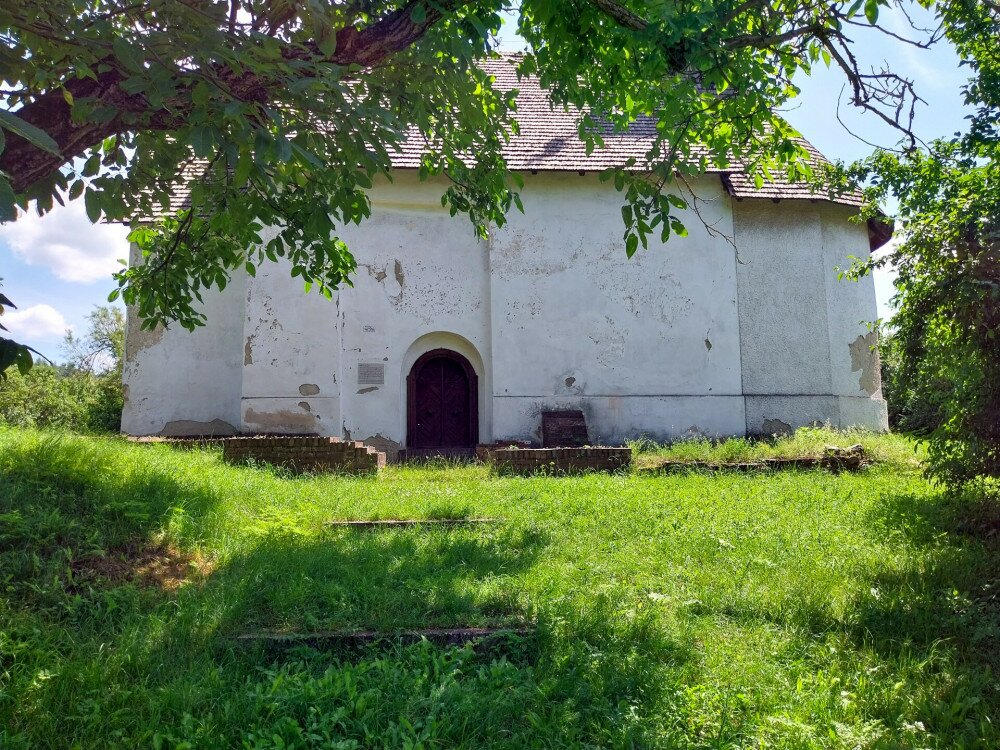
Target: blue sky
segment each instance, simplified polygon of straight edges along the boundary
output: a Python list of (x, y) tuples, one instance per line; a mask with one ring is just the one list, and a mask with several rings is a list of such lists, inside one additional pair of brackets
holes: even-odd
[[(42, 218), (30, 214), (0, 228), (0, 272), (5, 292), (20, 308), (4, 316), (4, 323), (21, 340), (58, 359), (60, 341), (67, 326), (82, 333), (86, 315), (96, 305), (103, 304), (114, 285), (111, 275), (128, 250), (124, 226), (93, 226), (87, 220), (80, 200)], [(916, 130), (925, 141), (961, 130), (965, 114), (960, 89), (967, 76), (951, 49), (943, 43), (930, 50), (919, 50), (875, 32), (858, 29), (854, 37), (859, 58), (865, 65), (878, 67), (886, 60), (894, 70), (915, 80), (919, 94), (928, 102), (917, 110)], [(873, 143), (890, 147), (897, 141), (895, 133), (869, 115), (853, 112), (845, 103), (839, 109), (847, 129), (837, 121), (843, 78), (836, 71), (819, 68), (810, 76), (802, 76), (796, 81), (803, 93), (785, 112), (786, 118), (829, 158), (849, 161), (866, 156), (873, 149), (848, 130)], [(880, 317), (890, 317), (888, 301), (892, 294), (891, 274), (883, 271), (875, 276)], [(903, 33), (905, 20), (899, 10), (883, 10), (882, 20), (895, 30)], [(507, 23), (502, 38), (504, 50), (515, 51), (522, 45), (511, 23)]]

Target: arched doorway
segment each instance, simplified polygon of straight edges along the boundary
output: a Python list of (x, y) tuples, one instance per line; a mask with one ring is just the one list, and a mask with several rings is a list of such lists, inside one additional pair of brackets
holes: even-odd
[(467, 359), (457, 352), (447, 349), (439, 348), (427, 352), (416, 360), (407, 378), (407, 450), (438, 451), (444, 453), (463, 453), (473, 450), (478, 439), (478, 386), (476, 373)]

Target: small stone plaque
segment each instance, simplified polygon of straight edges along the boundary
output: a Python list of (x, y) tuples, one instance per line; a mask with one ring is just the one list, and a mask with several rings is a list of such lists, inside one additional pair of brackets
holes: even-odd
[(384, 385), (384, 380), (385, 368), (383, 363), (358, 363), (358, 385), (373, 385), (377, 386)]

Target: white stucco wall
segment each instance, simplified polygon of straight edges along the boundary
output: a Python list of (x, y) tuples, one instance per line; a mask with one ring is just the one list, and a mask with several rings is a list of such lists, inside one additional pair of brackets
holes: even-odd
[[(849, 222), (850, 210), (825, 203), (730, 200), (715, 176), (697, 182), (702, 217), (739, 247), (707, 231), (695, 215), (684, 217), (691, 234), (625, 257), (619, 194), (592, 174), (527, 174), (522, 198), (526, 209), (480, 242), (465, 217), (450, 217), (439, 201), (445, 185), (419, 183), (412, 172), (399, 172), (392, 183), (374, 188), (372, 218), (340, 232), (359, 262), (354, 280), (331, 300), (303, 292), (301, 280), (290, 278), (288, 263), (265, 264), (254, 278), (239, 277), (223, 294), (205, 298), (210, 325), (192, 334), (179, 330), (136, 339), (127, 351), (126, 382), (130, 392), (122, 429), (135, 434), (216, 431), (315, 433), (365, 440), (391, 452), (406, 442), (406, 376), (419, 355), (442, 346), (462, 353), (478, 374), (479, 440), (537, 439), (542, 409), (579, 408), (586, 414), (592, 441), (612, 444), (643, 435), (659, 439), (769, 432), (816, 422), (885, 428), (885, 413), (864, 320), (876, 317), (873, 283), (838, 281), (834, 268), (868, 252), (864, 226)], [(359, 373), (382, 367), (382, 383), (360, 382)]]
[[(240, 391), (242, 379), (242, 327), (244, 304), (244, 273), (236, 273), (224, 291), (212, 290), (203, 293), (204, 303), (199, 306), (209, 323), (190, 332), (177, 325), (146, 331), (140, 330), (140, 321), (134, 309), (127, 309), (124, 375), (125, 403), (122, 416), (122, 432), (135, 435), (151, 435), (232, 434), (241, 430)], [(130, 252), (130, 262), (134, 264), (140, 260), (134, 245)]]
[(291, 277), (291, 263), (283, 259), (277, 263), (262, 264), (255, 278), (247, 278), (245, 309), (241, 339), (242, 382), (241, 395), (241, 422), (243, 432), (317, 433), (323, 435), (340, 436), (342, 428), (340, 392), (342, 339), (337, 297), (330, 301), (315, 291), (305, 294), (302, 279)]
[[(358, 265), (353, 288), (346, 288), (339, 294), (343, 317), (344, 378), (342, 392), (343, 427), (345, 435), (393, 450), (406, 442), (406, 377), (415, 360), (425, 352), (442, 346), (465, 355), (477, 373), (480, 441), (489, 441), (492, 427), (491, 392), (489, 247), (475, 236), (471, 224), (463, 217), (452, 217), (441, 205), (442, 184), (420, 183), (412, 173), (401, 172), (391, 184), (379, 184), (374, 192), (372, 217), (360, 226), (346, 227), (340, 234), (355, 255)], [(359, 384), (358, 365), (364, 363), (384, 365), (384, 385)]]
[(879, 429), (887, 428), (886, 409), (881, 397), (877, 358), (870, 349), (875, 340), (864, 324), (876, 318), (873, 280), (869, 277), (857, 282), (838, 279), (837, 268), (850, 267), (849, 256), (868, 257), (868, 240), (864, 225), (850, 222), (851, 209), (823, 203), (749, 200), (734, 204), (734, 230), (740, 258), (737, 271), (743, 378), (748, 432), (765, 434), (819, 422), (843, 428), (856, 424)]
[[(615, 443), (644, 434), (660, 439), (686, 434), (742, 434), (745, 425), (741, 388), (735, 252), (722, 237), (712, 237), (693, 214), (684, 218), (691, 235), (662, 244), (657, 240), (628, 260), (622, 239), (621, 196), (595, 175), (560, 174), (529, 177), (522, 192), (525, 214), (512, 214), (508, 225), (493, 235), (491, 252), (495, 438), (537, 439), (542, 409), (573, 405), (586, 413), (592, 440)], [(718, 179), (706, 178), (696, 185), (705, 218), (724, 234), (732, 235), (730, 203)]]

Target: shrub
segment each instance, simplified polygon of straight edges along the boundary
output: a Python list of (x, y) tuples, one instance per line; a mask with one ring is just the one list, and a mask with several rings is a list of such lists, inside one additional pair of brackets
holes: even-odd
[(883, 396), (887, 403), (890, 429), (920, 436), (928, 435), (941, 426), (944, 418), (943, 404), (949, 395), (950, 385), (947, 381), (932, 376), (920, 367), (926, 356), (923, 344), (923, 337), (920, 333), (907, 329), (902, 336), (896, 332), (883, 332), (879, 343)]
[(119, 430), (123, 399), (119, 372), (113, 371), (98, 375), (80, 371), (64, 372), (53, 366), (37, 365), (26, 373), (8, 372), (8, 378), (0, 383), (0, 423), (8, 426), (59, 428), (85, 432), (115, 432)]

